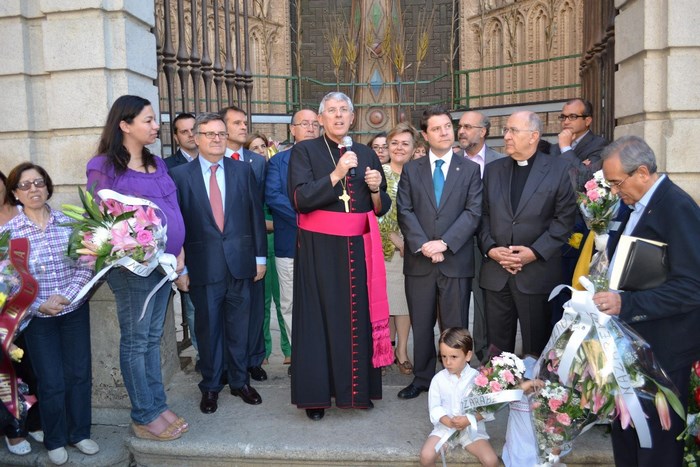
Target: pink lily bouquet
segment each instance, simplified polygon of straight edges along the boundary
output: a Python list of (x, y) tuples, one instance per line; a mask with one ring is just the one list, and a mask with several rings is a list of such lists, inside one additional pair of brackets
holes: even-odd
[(480, 368), (479, 373), (475, 378), (473, 388), (469, 395), (462, 402), (462, 408), (464, 413), (477, 410), (483, 415), (492, 414), (505, 407), (509, 402), (521, 400), (523, 392), (519, 385), (525, 372), (525, 366), (522, 360), (513, 353), (503, 352), (501, 354), (493, 357), (487, 364)]
[[(622, 427), (635, 426), (641, 447), (651, 447), (650, 429), (641, 400), (652, 401), (664, 430), (670, 429), (670, 408), (684, 418), (683, 410), (675, 388), (656, 361), (648, 343), (618, 318), (600, 313), (592, 301), (594, 285), (585, 278), (581, 281), (587, 289), (583, 291), (572, 290), (572, 298), (565, 306), (563, 317), (555, 326), (551, 336), (535, 367), (535, 377), (545, 382), (544, 389), (536, 390), (531, 399), (533, 422), (541, 461), (555, 461), (570, 449), (574, 439), (597, 421), (619, 417)], [(550, 294), (550, 299), (558, 294), (564, 286), (559, 286)]]
[(164, 231), (161, 221), (153, 207), (128, 205), (112, 199), (105, 199), (98, 203), (90, 192), (78, 190), (83, 207), (63, 204), (63, 213), (76, 221), (72, 223), (74, 229), (69, 244), (67, 255), (71, 258), (91, 265), (96, 272), (123, 258), (128, 257), (139, 263), (147, 262), (164, 248)]
[[(146, 277), (156, 268), (161, 267), (166, 275), (156, 287), (154, 292), (167, 280), (177, 279), (176, 266), (176, 259), (173, 255), (164, 253), (167, 236), (167, 230), (164, 215), (157, 205), (144, 199), (122, 195), (111, 190), (99, 190), (99, 202), (90, 191), (79, 190), (82, 206), (62, 205), (64, 214), (74, 220), (71, 224), (73, 228), (67, 252), (68, 257), (91, 265), (97, 274), (79, 293), (77, 299), (87, 294), (102, 276), (113, 267), (123, 267), (140, 276)], [(143, 307), (144, 313), (153, 292), (148, 297)]]

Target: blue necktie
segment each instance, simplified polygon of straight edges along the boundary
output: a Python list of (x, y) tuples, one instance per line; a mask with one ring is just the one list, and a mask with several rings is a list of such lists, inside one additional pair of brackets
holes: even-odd
[(439, 207), (441, 196), (443, 189), (445, 181), (444, 175), (441, 168), (445, 161), (439, 159), (434, 162), (436, 166), (433, 175), (434, 190), (435, 194), (436, 204)]

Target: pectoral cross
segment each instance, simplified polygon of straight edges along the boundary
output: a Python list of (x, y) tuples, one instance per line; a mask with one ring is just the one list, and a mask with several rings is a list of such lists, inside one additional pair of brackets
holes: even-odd
[(337, 198), (340, 200), (344, 203), (345, 207), (345, 212), (349, 212), (349, 206), (348, 202), (349, 202), (351, 198), (350, 197), (347, 193), (345, 188), (343, 188), (342, 194)]

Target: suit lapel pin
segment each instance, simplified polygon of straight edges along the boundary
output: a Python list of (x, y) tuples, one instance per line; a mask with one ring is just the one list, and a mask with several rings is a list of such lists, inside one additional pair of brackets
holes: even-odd
[(456, 171), (459, 171), (461, 169), (458, 167), (457, 166)]

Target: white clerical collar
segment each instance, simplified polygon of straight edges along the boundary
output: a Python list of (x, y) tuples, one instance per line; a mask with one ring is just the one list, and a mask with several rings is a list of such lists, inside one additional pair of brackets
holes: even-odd
[(528, 160), (517, 160), (517, 165), (521, 167), (528, 166)]

